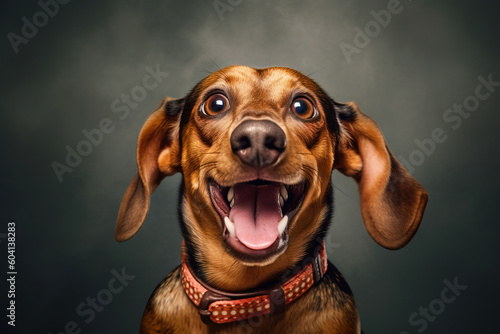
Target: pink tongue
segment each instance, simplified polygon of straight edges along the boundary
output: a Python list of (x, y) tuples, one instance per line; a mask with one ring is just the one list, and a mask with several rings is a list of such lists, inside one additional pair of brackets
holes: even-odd
[(229, 218), (235, 225), (235, 233), (238, 240), (247, 247), (254, 250), (259, 250), (268, 248), (278, 239), (278, 224), (282, 218), (281, 208), (279, 202), (279, 193), (280, 185), (277, 183), (266, 185), (253, 185), (245, 183), (235, 185), (234, 191), (234, 204), (229, 213)]

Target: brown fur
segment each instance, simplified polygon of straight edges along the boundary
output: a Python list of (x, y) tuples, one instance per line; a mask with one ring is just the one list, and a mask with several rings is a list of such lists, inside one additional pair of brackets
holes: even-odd
[[(147, 214), (151, 194), (164, 177), (181, 171), (183, 177), (183, 191), (181, 195), (181, 225), (186, 243), (188, 262), (195, 263), (200, 277), (217, 289), (234, 292), (256, 288), (264, 283), (275, 280), (305, 257), (315, 240), (325, 235), (331, 213), (330, 176), (334, 167), (359, 183), (362, 216), (368, 232), (376, 242), (387, 248), (394, 249), (402, 247), (412, 238), (421, 220), (427, 199), (426, 192), (393, 157), (376, 123), (358, 110), (354, 103), (343, 105), (332, 101), (315, 82), (298, 72), (287, 68), (270, 68), (259, 70), (242, 66), (233, 66), (214, 73), (199, 83), (187, 97), (181, 100), (165, 99), (144, 125), (139, 137), (137, 155), (139, 172), (125, 194), (118, 218), (116, 237), (119, 241), (127, 240), (139, 230)], [(256, 169), (242, 163), (231, 150), (229, 139), (233, 130), (244, 120), (273, 120), (285, 133), (288, 145), (277, 162), (259, 171), (258, 177), (292, 185), (306, 178), (308, 190), (299, 210), (289, 224), (289, 242), (285, 254), (277, 254), (258, 264), (241, 261), (230, 255), (221, 239), (223, 223), (212, 205), (207, 184), (210, 177), (223, 186), (256, 179)], [(303, 296), (288, 306), (284, 315), (254, 319), (232, 324), (206, 326), (201, 322), (197, 309), (187, 297), (181, 285), (179, 268), (170, 273), (154, 292), (146, 308), (141, 325), (141, 333), (351, 333), (360, 333), (358, 315), (352, 293), (340, 273), (330, 264), (326, 277)], [(215, 90), (224, 92), (230, 100), (231, 110), (224, 115), (209, 117), (199, 112), (201, 105)], [(292, 116), (289, 107), (297, 93), (307, 95), (320, 115), (313, 120), (304, 121)]]

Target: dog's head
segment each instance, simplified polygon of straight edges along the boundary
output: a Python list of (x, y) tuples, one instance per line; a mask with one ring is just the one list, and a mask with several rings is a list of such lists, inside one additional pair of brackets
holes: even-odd
[(244, 265), (264, 267), (273, 264), (284, 268), (303, 256), (311, 240), (324, 237), (331, 213), (332, 192), (330, 178), (334, 168), (358, 181), (362, 217), (368, 232), (375, 241), (384, 247), (394, 249), (402, 247), (412, 238), (420, 223), (427, 200), (426, 192), (392, 155), (379, 128), (374, 121), (360, 111), (354, 103), (342, 104), (335, 102), (310, 78), (294, 70), (286, 68), (257, 69), (241, 66), (232, 66), (213, 73), (203, 80), (183, 99), (165, 99), (160, 106), (147, 120), (139, 136), (137, 152), (138, 173), (126, 192), (120, 209), (116, 231), (116, 240), (125, 241), (139, 230), (147, 215), (150, 196), (164, 177), (181, 171), (183, 177), (180, 206), (183, 234), (189, 249), (208, 266), (220, 266), (224, 259)]

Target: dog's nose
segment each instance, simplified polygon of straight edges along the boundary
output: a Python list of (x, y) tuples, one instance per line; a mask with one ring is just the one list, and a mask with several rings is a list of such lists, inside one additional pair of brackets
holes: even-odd
[(286, 137), (284, 132), (278, 125), (271, 121), (267, 120), (248, 120), (243, 122), (234, 129), (230, 139), (232, 149), (242, 162), (250, 166), (262, 168), (271, 165), (276, 162), (281, 154), (285, 150), (286, 144)]

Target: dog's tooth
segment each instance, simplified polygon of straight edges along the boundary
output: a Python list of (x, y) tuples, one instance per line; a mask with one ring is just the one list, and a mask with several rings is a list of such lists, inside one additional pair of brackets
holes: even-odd
[(235, 231), (234, 222), (233, 224), (227, 216), (224, 219), (225, 225), (227, 229), (232, 236), (235, 236)]
[(284, 205), (284, 200), (282, 196), (279, 196), (279, 202), (281, 207), (285, 206)]
[(288, 193), (285, 186), (282, 184), (281, 183), (280, 189), (280, 193), (284, 200), (286, 201), (288, 198)]
[(279, 223), (278, 225), (278, 229), (279, 235), (283, 234), (288, 223), (288, 217), (286, 214)]
[(234, 187), (230, 187), (229, 192), (228, 190), (227, 198), (228, 202), (231, 202), (233, 200), (234, 196)]
[(232, 208), (234, 204), (234, 196), (230, 203), (230, 208)]

